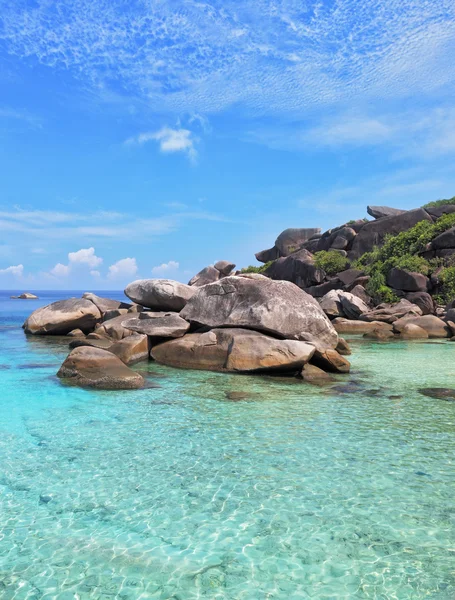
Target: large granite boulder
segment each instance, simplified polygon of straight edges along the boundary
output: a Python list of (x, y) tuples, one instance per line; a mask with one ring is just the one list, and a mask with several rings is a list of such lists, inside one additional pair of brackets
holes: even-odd
[(141, 305), (154, 310), (179, 311), (183, 308), (191, 297), (196, 293), (197, 289), (179, 282), (167, 279), (149, 279), (147, 280), (137, 280), (129, 284), (125, 290), (125, 295), (137, 303)]
[(431, 248), (437, 250), (446, 249), (450, 249), (455, 248), (455, 227), (451, 227), (453, 228), (447, 230), (432, 240), (431, 244)]
[(432, 222), (430, 215), (423, 209), (414, 209), (398, 215), (381, 218), (377, 220), (366, 223), (361, 229), (355, 238), (349, 256), (352, 259), (358, 258), (366, 252), (372, 251), (374, 247), (382, 244), (386, 235), (395, 235), (409, 229), (421, 221), (427, 221)]
[(279, 250), (275, 247), (272, 247), (272, 248), (265, 250), (259, 252), (255, 254), (255, 256), (258, 262), (267, 263), (276, 259), (280, 258), (280, 254)]
[(228, 276), (232, 273), (236, 266), (235, 264), (229, 261), (221, 260), (216, 262), (214, 266), (220, 273), (222, 277)]
[(101, 318), (101, 313), (97, 307), (90, 301), (86, 299), (80, 299), (72, 298), (65, 300), (61, 300), (35, 310), (24, 322), (23, 327), (26, 333), (36, 335), (65, 335), (75, 329), (79, 329), (86, 333), (92, 331), (97, 323)]
[(312, 254), (305, 249), (301, 249), (285, 258), (280, 258), (272, 263), (266, 270), (265, 274), (272, 279), (277, 280), (291, 281), (301, 288), (305, 288), (322, 283), (325, 277), (324, 271), (314, 265), (314, 258)]
[(148, 360), (149, 356), (149, 341), (147, 336), (138, 334), (130, 336), (116, 342), (110, 346), (109, 351), (116, 355), (124, 363), (130, 365), (144, 360)]
[(376, 219), (380, 219), (386, 217), (393, 217), (404, 213), (408, 211), (389, 207), (385, 206), (373, 206), (369, 205), (367, 208), (367, 213)]
[(412, 323), (407, 323), (409, 324), (405, 324), (401, 331), (400, 335), (402, 339), (428, 339), (429, 336), (427, 331), (421, 327)]
[(86, 346), (73, 349), (64, 362), (58, 371), (57, 376), (64, 379), (68, 382), (83, 387), (90, 387), (100, 389), (135, 389), (142, 388), (144, 384), (144, 380), (142, 376), (128, 368), (117, 356), (110, 351), (91, 347)]
[(394, 289), (409, 292), (426, 292), (429, 286), (429, 281), (427, 277), (421, 273), (408, 271), (400, 268), (395, 267), (390, 270), (387, 276), (387, 285)]
[(190, 327), (190, 323), (181, 317), (176, 313), (143, 313), (144, 316), (140, 318), (131, 318), (124, 321), (123, 326), (134, 332), (141, 333), (151, 337), (176, 338), (184, 336), (188, 331)]
[(426, 331), (430, 339), (431, 338), (445, 338), (452, 337), (452, 332), (448, 324), (438, 317), (434, 315), (425, 315), (421, 316), (411, 317), (411, 316), (400, 318), (393, 323), (393, 328), (396, 333), (402, 333), (407, 325), (416, 325)]
[(339, 334), (343, 334), (362, 335), (376, 330), (387, 331), (392, 331), (392, 325), (379, 321), (365, 322), (367, 321), (354, 321), (342, 318), (336, 318), (332, 323), (334, 327)]
[(151, 352), (152, 357), (159, 363), (175, 367), (233, 372), (242, 372), (293, 371), (301, 369), (303, 365), (309, 361), (315, 352), (315, 347), (311, 344), (301, 341), (277, 339), (256, 331), (239, 328), (216, 328), (207, 332), (189, 334), (182, 338), (171, 340), (155, 346)]
[(412, 303), (417, 305), (421, 310), (423, 315), (429, 314), (433, 314), (435, 311), (435, 305), (432, 296), (427, 292), (413, 292), (406, 294), (406, 300)]
[(329, 320), (315, 300), (291, 282), (283, 281), (275, 281), (268, 279), (250, 279), (238, 277), (228, 277), (199, 289), (180, 313), (181, 317), (191, 322), (212, 327), (239, 327), (253, 329), (289, 339), (298, 339), (312, 342), (320, 348), (333, 348), (337, 345), (338, 337)]
[(188, 283), (189, 286), (194, 286), (199, 287), (218, 281), (220, 278), (220, 272), (213, 266), (207, 266), (190, 279)]
[(445, 205), (433, 207), (427, 207), (425, 208), (426, 212), (430, 214), (431, 218), (432, 216), (434, 220), (436, 220), (445, 214), (449, 214), (455, 212), (455, 205), (453, 204), (447, 204), (449, 205)]
[(11, 299), (23, 299), (30, 300), (39, 299), (38, 296), (28, 292), (24, 292), (19, 295), (15, 296), (10, 296)]
[(346, 250), (357, 235), (354, 229), (350, 227), (343, 227), (336, 231), (336, 234), (331, 242), (330, 248), (338, 250)]
[(301, 376), (304, 381), (311, 384), (320, 386), (329, 384), (334, 382), (334, 378), (330, 374), (318, 367), (309, 363), (303, 366), (303, 368), (301, 372)]
[(415, 304), (412, 303), (405, 299), (403, 299), (392, 305), (386, 303), (378, 305), (375, 309), (361, 315), (361, 319), (367, 321), (382, 321), (391, 324), (405, 316), (421, 316), (423, 311)]
[(95, 293), (85, 292), (82, 297), (93, 302), (102, 314), (112, 310), (124, 309), (127, 310), (131, 308), (132, 304), (120, 301), (110, 299), (98, 296)]
[(110, 319), (98, 325), (95, 331), (98, 335), (105, 338), (109, 338), (115, 340), (120, 340), (125, 338), (135, 333), (123, 326), (123, 322), (127, 320), (132, 317), (129, 315), (120, 315), (120, 316)]
[(350, 370), (350, 364), (348, 360), (334, 349), (327, 349), (323, 351), (316, 350), (312, 358), (311, 363), (325, 371), (340, 373), (348, 373)]
[(256, 259), (260, 262), (266, 263), (281, 257), (286, 257), (302, 248), (305, 243), (309, 241), (312, 237), (320, 234), (320, 228), (289, 228), (280, 233), (276, 240), (273, 248), (256, 253)]
[(360, 298), (353, 294), (340, 290), (332, 290), (325, 295), (319, 302), (321, 307), (327, 316), (331, 318), (340, 317), (344, 317), (355, 320), (359, 318), (364, 313), (369, 312), (369, 307)]
[(337, 273), (337, 276), (340, 280), (344, 286), (349, 286), (355, 282), (358, 278), (365, 275), (364, 271), (357, 269), (351, 268), (344, 271)]

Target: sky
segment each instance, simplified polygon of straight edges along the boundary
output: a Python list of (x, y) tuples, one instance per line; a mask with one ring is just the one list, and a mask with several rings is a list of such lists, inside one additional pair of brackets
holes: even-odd
[(0, 0), (0, 289), (121, 289), (133, 279), (159, 277), (188, 281), (198, 270), (221, 259), (233, 261), (240, 267), (256, 263), (254, 253), (272, 246), (277, 235), (287, 227), (332, 227), (366, 215), (366, 204), (382, 204), (406, 209), (455, 194), (455, 2), (447, 0), (106, 0)]

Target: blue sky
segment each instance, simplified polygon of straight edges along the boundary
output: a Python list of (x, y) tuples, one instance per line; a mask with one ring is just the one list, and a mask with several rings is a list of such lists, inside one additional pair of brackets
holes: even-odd
[(201, 268), (219, 259), (230, 259), (240, 266), (255, 263), (254, 253), (272, 245), (278, 233), (286, 227), (329, 227), (364, 215), (367, 203), (412, 208), (430, 200), (455, 195), (455, 5), (452, 0), (246, 0), (242, 2), (210, 0), (0, 0), (0, 289), (118, 289), (135, 278), (168, 277), (186, 281)]

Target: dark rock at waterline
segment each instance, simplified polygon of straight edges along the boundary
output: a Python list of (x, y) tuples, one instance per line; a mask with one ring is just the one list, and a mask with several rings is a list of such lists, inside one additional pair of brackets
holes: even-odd
[(315, 385), (319, 385), (320, 386), (329, 384), (333, 382), (334, 378), (328, 373), (322, 369), (314, 365), (310, 364), (305, 364), (301, 372), (301, 376), (305, 382)]
[(455, 389), (445, 388), (419, 388), (419, 393), (428, 397), (439, 399), (444, 399), (450, 401), (455, 401)]
[(316, 350), (310, 362), (324, 371), (339, 373), (348, 373), (350, 370), (350, 365), (349, 361), (333, 349), (327, 349), (323, 351)]

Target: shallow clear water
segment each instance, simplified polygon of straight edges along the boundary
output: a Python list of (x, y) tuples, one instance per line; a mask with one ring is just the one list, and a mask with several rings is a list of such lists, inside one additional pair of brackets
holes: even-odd
[[(377, 344), (354, 341), (353, 374), (341, 378), (336, 389), (320, 389), (292, 380), (172, 370), (151, 364), (136, 366), (140, 371), (149, 371), (158, 388), (127, 392), (103, 392), (64, 387), (54, 376), (68, 349), (65, 341), (47, 338), (26, 338), (20, 328), (24, 316), (39, 305), (57, 299), (57, 294), (42, 294), (43, 301), (11, 301), (2, 293), (0, 300), (0, 599), (192, 600), (197, 598), (244, 600), (317, 598), (448, 599), (455, 598), (455, 403), (420, 396), (419, 386), (455, 387), (455, 344), (448, 342)], [(232, 391), (250, 392), (249, 399), (232, 403), (225, 395)]]

